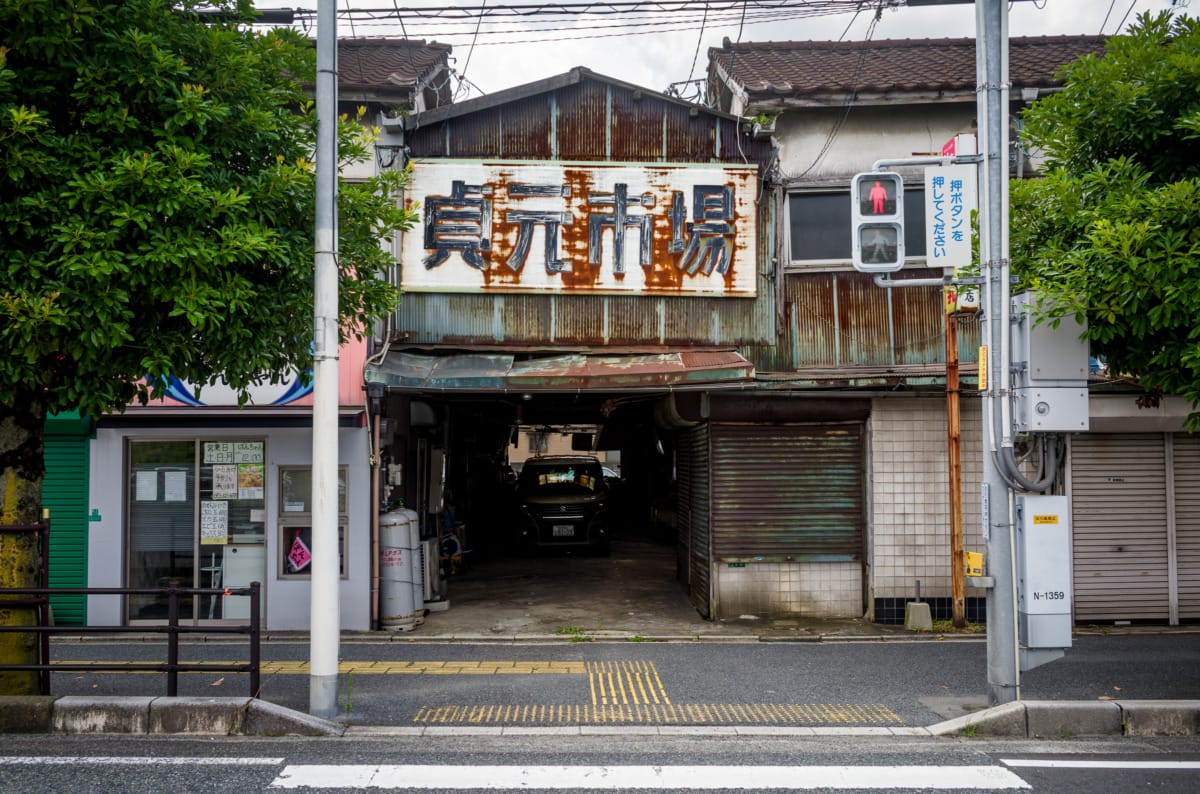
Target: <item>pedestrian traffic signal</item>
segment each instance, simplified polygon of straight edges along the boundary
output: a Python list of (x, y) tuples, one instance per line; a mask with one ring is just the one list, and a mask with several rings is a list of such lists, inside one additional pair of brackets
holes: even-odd
[(855, 175), (851, 188), (852, 212), (852, 260), (855, 268), (861, 272), (876, 273), (893, 272), (902, 269), (904, 260), (903, 198), (903, 181), (899, 174), (888, 172), (869, 172)]

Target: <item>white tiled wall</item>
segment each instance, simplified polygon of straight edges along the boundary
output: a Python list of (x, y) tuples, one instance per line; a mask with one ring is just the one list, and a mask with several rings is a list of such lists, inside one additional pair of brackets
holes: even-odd
[(860, 617), (864, 611), (863, 605), (861, 564), (857, 562), (816, 562), (812, 563), (748, 563), (743, 567), (731, 567), (727, 564), (715, 563), (714, 568), (718, 595), (717, 614), (718, 618), (735, 618), (746, 613), (758, 616), (786, 615), (808, 617)]
[[(948, 449), (945, 399), (937, 398), (877, 399), (873, 401), (869, 437), (870, 537), (871, 582), (874, 598), (914, 597), (916, 579), (920, 580), (922, 597), (950, 597), (951, 589), (949, 534)], [(984, 548), (980, 526), (981, 439), (980, 400), (964, 396), (960, 403), (962, 486), (962, 508), (965, 551), (983, 552)]]

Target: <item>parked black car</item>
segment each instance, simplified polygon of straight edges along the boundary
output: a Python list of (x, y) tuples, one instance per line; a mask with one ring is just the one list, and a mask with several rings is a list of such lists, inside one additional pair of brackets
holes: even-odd
[(609, 493), (600, 462), (593, 456), (542, 456), (528, 459), (524, 463), (517, 481), (517, 496), (519, 505), (518, 542), (527, 550), (539, 548), (586, 548), (604, 554), (608, 553), (610, 534), (608, 507)]

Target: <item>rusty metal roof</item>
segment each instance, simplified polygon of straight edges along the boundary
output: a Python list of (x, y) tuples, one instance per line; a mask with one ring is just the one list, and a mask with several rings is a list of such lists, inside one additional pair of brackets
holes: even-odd
[(408, 116), (395, 122), (410, 130), (415, 129), (448, 119), (497, 108), (537, 95), (580, 84), (585, 81), (593, 81), (621, 87), (630, 91), (638, 97), (646, 96), (684, 108), (692, 113), (709, 115), (732, 120), (737, 118), (728, 114), (597, 73), (585, 67), (578, 66), (565, 73), (471, 99), (443, 106)]
[(417, 391), (543, 392), (657, 389), (735, 381), (750, 381), (754, 376), (753, 364), (733, 350), (693, 350), (675, 352), (619, 355), (572, 353), (520, 360), (513, 355), (502, 353), (466, 353), (442, 356), (408, 352), (391, 352), (381, 364), (366, 366), (366, 382), (381, 383), (389, 387)]
[[(867, 93), (897, 93), (927, 91), (976, 91), (976, 41), (972, 38), (940, 39), (909, 39), (837, 42), (825, 41), (800, 41), (731, 43), (727, 38), (721, 48), (709, 48), (710, 76), (716, 67), (749, 94), (751, 102), (761, 102), (770, 98), (816, 96), (824, 94)], [(1055, 75), (1060, 67), (1076, 58), (1102, 52), (1106, 36), (1076, 36), (1012, 37), (1009, 44), (1010, 83), (1014, 88), (1029, 87), (1049, 88), (1062, 85)]]

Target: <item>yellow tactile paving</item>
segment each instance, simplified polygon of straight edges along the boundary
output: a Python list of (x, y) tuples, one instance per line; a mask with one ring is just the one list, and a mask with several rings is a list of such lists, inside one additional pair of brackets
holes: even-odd
[(878, 704), (600, 704), (459, 706), (422, 707), (414, 718), (414, 722), (429, 725), (458, 725), (477, 724), (504, 725), (648, 724), (696, 725), (752, 725), (769, 724), (799, 726), (902, 725), (904, 721), (886, 706)]
[(592, 705), (669, 704), (669, 700), (653, 663), (644, 661), (618, 661), (614, 662), (588, 662), (587, 667)]

